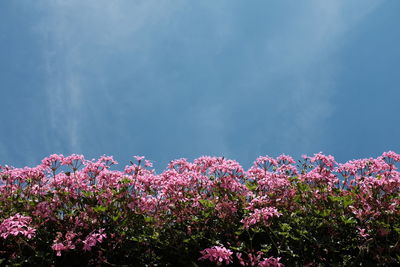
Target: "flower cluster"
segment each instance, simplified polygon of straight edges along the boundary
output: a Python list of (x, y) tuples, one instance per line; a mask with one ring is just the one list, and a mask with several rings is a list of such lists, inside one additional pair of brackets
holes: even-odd
[(280, 212), (278, 212), (276, 208), (272, 207), (266, 207), (268, 208), (256, 209), (248, 216), (241, 220), (242, 224), (243, 223), (245, 228), (247, 228), (251, 227), (251, 226), (261, 222), (264, 226), (269, 224), (269, 219), (273, 217), (278, 217), (282, 215)]
[(267, 156), (258, 157), (247, 171), (236, 161), (219, 157), (202, 156), (191, 162), (185, 159), (172, 160), (164, 172), (156, 173), (150, 161), (138, 155), (121, 171), (111, 169), (118, 163), (111, 156), (103, 156), (98, 159), (88, 160), (81, 155), (64, 156), (55, 154), (43, 159), (40, 165), (34, 167), (14, 168), (6, 165), (0, 167), (0, 261), (7, 265), (19, 265), (27, 263), (40, 266), (76, 265), (126, 265), (151, 266), (161, 265), (184, 266), (200, 260), (202, 264), (255, 266), (388, 265), (400, 265), (400, 174), (398, 170), (400, 155), (390, 151), (376, 158), (358, 159), (341, 164), (336, 162), (333, 156), (318, 153), (310, 157), (306, 156), (297, 164), (291, 156), (284, 155), (274, 158)]
[(57, 256), (61, 256), (61, 252), (63, 251), (72, 250), (76, 248), (74, 241), (74, 239), (77, 235), (76, 233), (68, 231), (65, 235), (65, 241), (62, 241), (63, 234), (61, 232), (57, 232), (57, 236), (55, 240), (53, 242), (52, 248), (56, 253)]
[(212, 262), (219, 263), (225, 262), (227, 264), (232, 263), (232, 256), (233, 252), (230, 250), (222, 246), (214, 246), (214, 247), (203, 249), (205, 250), (200, 251), (200, 252), (203, 256), (198, 259), (201, 260), (208, 260)]
[(36, 233), (36, 229), (33, 228), (29, 226), (32, 220), (31, 217), (27, 216), (23, 216), (18, 213), (5, 220), (0, 224), (0, 236), (5, 239), (6, 239), (10, 236), (23, 236), (29, 239), (33, 238), (34, 237)]
[(259, 262), (259, 266), (262, 267), (281, 267), (285, 266), (281, 263), (280, 262), (280, 258), (269, 257), (269, 258), (264, 259), (263, 261)]
[(102, 233), (104, 232), (104, 229), (100, 229), (99, 231), (89, 234), (84, 241), (81, 242), (84, 244), (83, 249), (87, 251), (90, 251), (92, 247), (96, 246), (97, 243), (102, 243), (104, 238), (106, 238), (106, 234)]

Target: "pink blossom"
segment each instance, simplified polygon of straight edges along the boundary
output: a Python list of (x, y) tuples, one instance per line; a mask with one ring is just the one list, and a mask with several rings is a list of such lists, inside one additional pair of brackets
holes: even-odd
[(327, 156), (321, 153), (315, 154), (313, 155), (315, 156), (310, 158), (311, 163), (318, 163), (320, 167), (327, 167), (331, 169), (337, 164), (333, 156), (329, 155)]
[[(30, 239), (29, 245), (34, 247), (38, 243), (35, 238), (39, 229), (46, 230), (47, 224), (60, 233), (49, 245), (58, 256), (68, 250), (80, 249), (86, 251), (93, 250), (111, 236), (123, 232), (112, 228), (121, 220), (132, 218), (146, 218), (146, 226), (155, 227), (182, 225), (186, 231), (194, 235), (208, 230), (222, 231), (210, 228), (222, 221), (247, 229), (257, 226), (263, 227), (268, 226), (282, 214), (289, 214), (297, 209), (307, 211), (308, 205), (301, 205), (294, 196), (301, 197), (301, 203), (305, 201), (319, 209), (324, 205), (344, 205), (344, 216), (356, 217), (359, 227), (354, 229), (362, 242), (373, 234), (385, 236), (392, 233), (392, 229), (378, 228), (375, 223), (386, 219), (389, 224), (399, 216), (400, 175), (394, 164), (399, 161), (399, 155), (390, 151), (377, 158), (360, 159), (337, 165), (334, 158), (320, 153), (309, 159), (313, 164), (298, 170), (289, 156), (282, 155), (275, 159), (266, 156), (258, 158), (246, 173), (238, 162), (220, 157), (201, 157), (191, 162), (185, 159), (172, 160), (167, 169), (159, 174), (149, 169), (151, 162), (137, 156), (137, 161), (144, 161), (144, 167), (134, 163), (123, 171), (110, 170), (109, 166), (116, 163), (112, 157), (104, 156), (97, 160), (87, 161), (80, 155), (53, 155), (43, 160), (42, 164), (34, 168), (16, 168), (4, 166), (0, 169), (0, 202), (6, 205), (0, 221), (0, 239), (15, 250), (16, 241), (24, 243)], [(242, 236), (233, 236), (238, 243), (231, 247), (217, 246), (203, 250), (201, 259), (219, 264), (232, 262), (232, 252), (227, 248), (239, 248)], [(265, 256), (251, 251), (236, 254), (241, 265), (282, 266), (278, 258), (261, 259)], [(69, 165), (75, 172), (54, 172), (61, 165)], [(346, 177), (346, 187), (339, 186), (339, 174)], [(8, 213), (17, 208), (23, 216), (18, 213), (11, 217)], [(106, 225), (110, 232), (96, 230)], [(228, 237), (223, 237), (224, 242), (233, 241)], [(286, 215), (283, 221), (292, 219)], [(139, 224), (132, 227), (143, 227)]]
[(137, 161), (141, 161), (146, 157), (143, 156), (133, 156)]
[(242, 266), (246, 266), (246, 264), (242, 256), (242, 253), (236, 253), (236, 256), (239, 262)]
[(271, 217), (278, 217), (282, 215), (276, 208), (272, 207), (266, 207), (268, 208), (256, 209), (249, 215), (242, 220), (241, 221), (244, 225), (245, 228), (248, 228), (255, 224), (259, 223), (268, 224)]
[(54, 154), (48, 157), (43, 159), (42, 162), (41, 166), (44, 168), (49, 168), (53, 171), (54, 171), (60, 167), (62, 162), (63, 162), (64, 158), (65, 157), (61, 154), (57, 155), (58, 154)]
[(105, 165), (109, 167), (109, 166), (113, 165), (118, 164), (118, 162), (114, 160), (115, 159), (111, 156), (102, 155), (104, 156), (100, 157), (99, 161), (104, 163)]
[(106, 234), (102, 233), (104, 232), (104, 229), (101, 229), (96, 232), (94, 232), (88, 235), (84, 241), (82, 241), (83, 245), (84, 243), (83, 250), (88, 251), (89, 251), (93, 248), (92, 247), (96, 246), (97, 243), (102, 243), (104, 238), (106, 238)]
[(63, 235), (61, 232), (57, 232), (57, 236), (56, 237), (53, 241), (52, 249), (55, 251), (57, 256), (61, 256), (61, 252), (75, 249), (74, 239), (77, 235), (76, 233), (69, 231), (65, 234), (65, 239), (66, 240), (62, 241)]
[(392, 151), (387, 151), (389, 152), (384, 152), (380, 158), (381, 158), (386, 162), (390, 164), (394, 164), (396, 162), (400, 162), (400, 154), (398, 154)]
[(62, 165), (73, 165), (77, 164), (77, 165), (81, 164), (84, 160), (84, 156), (82, 155), (73, 154), (69, 156), (63, 158), (61, 162), (62, 162)]
[(183, 173), (182, 172), (191, 170), (194, 168), (194, 164), (189, 163), (186, 158), (180, 158), (182, 159), (178, 159), (171, 161), (168, 165), (168, 169), (173, 169), (179, 173)]
[(151, 161), (147, 160), (145, 160), (145, 167), (151, 167), (149, 168), (153, 167), (153, 165)]
[(364, 238), (368, 238), (369, 236), (370, 235), (366, 233), (366, 229), (365, 229), (358, 227), (357, 228), (359, 231), (360, 236)]
[(59, 256), (61, 256), (61, 251), (65, 250), (65, 246), (61, 243), (56, 243), (52, 245), (52, 248), (55, 252), (56, 250), (56, 255)]
[(27, 216), (23, 216), (18, 213), (5, 220), (0, 224), (0, 236), (5, 239), (10, 235), (15, 236), (21, 235), (26, 237), (30, 239), (34, 237), (36, 233), (36, 229), (33, 228), (28, 225), (32, 222), (32, 221), (31, 217)]
[(226, 264), (228, 264), (232, 263), (232, 256), (233, 252), (223, 246), (214, 246), (214, 247), (203, 249), (205, 250), (200, 251), (200, 253), (204, 255), (198, 259), (201, 260), (208, 260), (215, 263), (222, 263), (224, 260)]
[(271, 167), (273, 166), (277, 166), (278, 165), (278, 161), (268, 156), (261, 156), (257, 158), (253, 165), (254, 168), (260, 168), (266, 171)]
[(294, 159), (290, 156), (283, 154), (281, 155), (276, 159), (279, 164), (285, 164), (283, 165), (291, 164), (295, 163)]
[(259, 266), (262, 267), (283, 267), (285, 266), (281, 263), (280, 262), (280, 257), (275, 258), (273, 257), (268, 257), (270, 258), (265, 258), (263, 261), (259, 262)]

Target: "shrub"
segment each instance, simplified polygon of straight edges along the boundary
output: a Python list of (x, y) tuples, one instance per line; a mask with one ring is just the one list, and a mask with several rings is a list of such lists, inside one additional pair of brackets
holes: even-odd
[(386, 152), (378, 158), (360, 159), (338, 165), (332, 156), (317, 154), (312, 157), (304, 157), (297, 165), (291, 157), (284, 155), (277, 158), (259, 157), (247, 172), (236, 161), (214, 157), (201, 157), (192, 162), (182, 159), (172, 161), (164, 172), (156, 174), (150, 161), (138, 156), (123, 171), (111, 170), (110, 166), (116, 164), (112, 157), (104, 156), (97, 160), (86, 160), (80, 155), (52, 155), (33, 168), (0, 167), (0, 266), (67, 266), (86, 265), (109, 266), (209, 266), (221, 265), (264, 266), (301, 266), (400, 265), (400, 174), (395, 166), (400, 160), (400, 155), (393, 152)]

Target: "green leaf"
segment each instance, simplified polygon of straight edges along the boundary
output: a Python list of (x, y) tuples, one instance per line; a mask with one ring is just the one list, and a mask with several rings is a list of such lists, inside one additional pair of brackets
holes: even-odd
[(125, 178), (122, 179), (118, 182), (121, 184), (130, 184), (131, 182), (131, 180), (125, 177)]
[(82, 191), (82, 194), (86, 197), (90, 197), (94, 194), (92, 192), (88, 191)]
[(262, 247), (261, 251), (265, 253), (267, 253), (272, 249), (272, 245), (270, 244), (262, 244), (261, 247)]
[(318, 210), (317, 209), (316, 214), (321, 216), (322, 217), (326, 217), (330, 215), (331, 214), (331, 210), (329, 209), (323, 209), (325, 210), (320, 210), (322, 211)]
[(104, 212), (108, 209), (107, 208), (106, 206), (97, 206), (92, 209), (96, 212)]
[(289, 231), (293, 228), (288, 224), (286, 223), (282, 223), (281, 225), (280, 223), (281, 230), (284, 231)]
[(343, 206), (346, 207), (347, 207), (353, 204), (354, 202), (354, 200), (350, 197), (352, 196), (346, 196), (345, 198), (344, 196), (343, 202)]
[(253, 181), (254, 182), (249, 181), (247, 182), (245, 183), (247, 184), (245, 184), (248, 189), (252, 191), (256, 190), (258, 185), (257, 186), (257, 182)]
[(154, 218), (149, 216), (144, 216), (144, 220), (145, 222), (150, 223), (154, 221)]
[(198, 201), (205, 207), (212, 208), (215, 206), (213, 202), (209, 200), (206, 199), (202, 199)]
[(355, 224), (358, 222), (353, 218), (351, 217), (347, 218), (343, 215), (341, 216), (340, 217), (341, 221), (345, 224)]
[(341, 201), (341, 197), (335, 196), (328, 196), (328, 199), (334, 202), (340, 202)]
[(115, 222), (116, 221), (120, 218), (121, 214), (120, 212), (119, 214), (118, 214), (114, 216), (112, 216), (112, 220)]
[(235, 235), (239, 236), (243, 234), (243, 230), (239, 230), (235, 232)]

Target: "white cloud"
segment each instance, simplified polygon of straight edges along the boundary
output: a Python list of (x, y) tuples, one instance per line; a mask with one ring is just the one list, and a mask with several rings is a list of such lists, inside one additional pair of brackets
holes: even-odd
[(87, 69), (95, 71), (104, 67), (96, 65), (96, 59), (91, 63), (87, 57), (91, 49), (108, 48), (124, 54), (127, 46), (135, 46), (135, 43), (127, 43), (137, 31), (156, 22), (167, 18), (174, 8), (170, 1), (100, 1), (58, 0), (56, 1), (42, 1), (38, 3), (47, 16), (36, 27), (43, 39), (43, 44), (46, 78), (47, 103), (49, 107), (50, 126), (55, 134), (52, 139), (58, 141), (49, 145), (53, 150), (61, 150), (65, 149), (70, 153), (79, 151), (82, 144), (80, 129), (82, 125), (82, 114), (93, 107), (89, 107), (88, 90), (94, 95), (98, 94), (103, 95), (108, 94), (107, 88), (93, 88), (93, 80), (86, 76)]
[[(52, 128), (57, 136), (58, 143), (50, 145), (60, 150), (64, 142), (68, 142), (70, 153), (79, 150), (85, 144), (82, 129), (85, 123), (102, 124), (102, 114), (96, 111), (100, 104), (90, 98), (100, 99), (109, 102), (106, 106), (126, 111), (139, 110), (128, 106), (126, 98), (135, 98), (136, 105), (148, 109), (149, 102), (158, 107), (167, 104), (175, 105), (174, 101), (181, 95), (184, 87), (194, 84), (183, 79), (190, 74), (186, 68), (191, 66), (205, 72), (228, 47), (233, 47), (235, 42), (243, 45), (243, 50), (238, 50), (234, 64), (240, 64), (229, 78), (220, 78), (221, 69), (215, 68), (217, 73), (213, 76), (222, 87), (231, 86), (231, 81), (238, 82), (229, 89), (225, 102), (208, 101), (197, 103), (192, 99), (193, 105), (188, 114), (175, 114), (178, 118), (191, 116), (195, 118), (188, 127), (195, 131), (198, 137), (199, 146), (208, 146), (229, 153), (236, 152), (228, 145), (227, 136), (229, 131), (242, 131), (241, 124), (234, 120), (229, 122), (229, 113), (233, 113), (244, 92), (250, 90), (255, 96), (266, 91), (274, 91), (275, 99), (269, 100), (270, 107), (265, 106), (260, 112), (267, 116), (272, 112), (279, 113), (283, 122), (278, 122), (276, 132), (264, 126), (249, 133), (251, 139), (262, 138), (266, 140), (273, 137), (280, 142), (283, 150), (304, 151), (324, 142), (325, 122), (336, 108), (331, 98), (335, 91), (335, 76), (340, 65), (340, 59), (335, 58), (335, 52), (346, 40), (348, 32), (378, 6), (381, 1), (351, 1), (341, 0), (323, 1), (315, 0), (304, 2), (287, 14), (281, 9), (282, 16), (277, 18), (262, 17), (259, 25), (254, 25), (256, 38), (246, 40), (246, 32), (240, 32), (242, 10), (236, 10), (232, 1), (207, 1), (201, 2), (142, 0), (138, 1), (70, 0), (43, 1), (39, 2), (47, 15), (38, 27), (45, 41), (46, 85)], [(141, 86), (145, 92), (141, 93), (139, 86), (126, 88), (135, 92), (118, 92), (125, 97), (112, 97), (116, 78), (106, 73), (113, 71), (107, 64), (115, 57), (122, 61), (133, 54), (135, 55), (127, 66), (133, 70), (120, 75), (137, 74), (150, 77)], [(202, 32), (199, 25), (190, 25), (190, 18), (200, 11), (205, 17), (196, 21), (208, 25)], [(177, 59), (169, 57), (165, 60), (158, 55), (157, 49), (168, 49), (176, 54)], [(125, 128), (120, 128), (121, 140), (132, 133)], [(121, 127), (130, 122), (117, 118), (114, 125)], [(275, 25), (266, 35), (262, 28), (268, 23)], [(206, 84), (207, 77), (199, 79), (203, 73), (194, 73), (195, 78)], [(132, 83), (139, 82), (124, 76), (118, 81)], [(273, 88), (280, 79), (284, 84), (277, 90)], [(204, 70), (197, 66), (198, 62), (205, 64)], [(230, 62), (222, 62), (227, 68), (232, 67)], [(179, 48), (188, 49), (180, 54)], [(191, 29), (200, 31), (193, 35)], [(239, 152), (250, 154), (248, 150)], [(175, 67), (177, 72), (169, 71)], [(199, 97), (200, 101), (208, 97)], [(255, 146), (248, 146), (249, 151)]]

